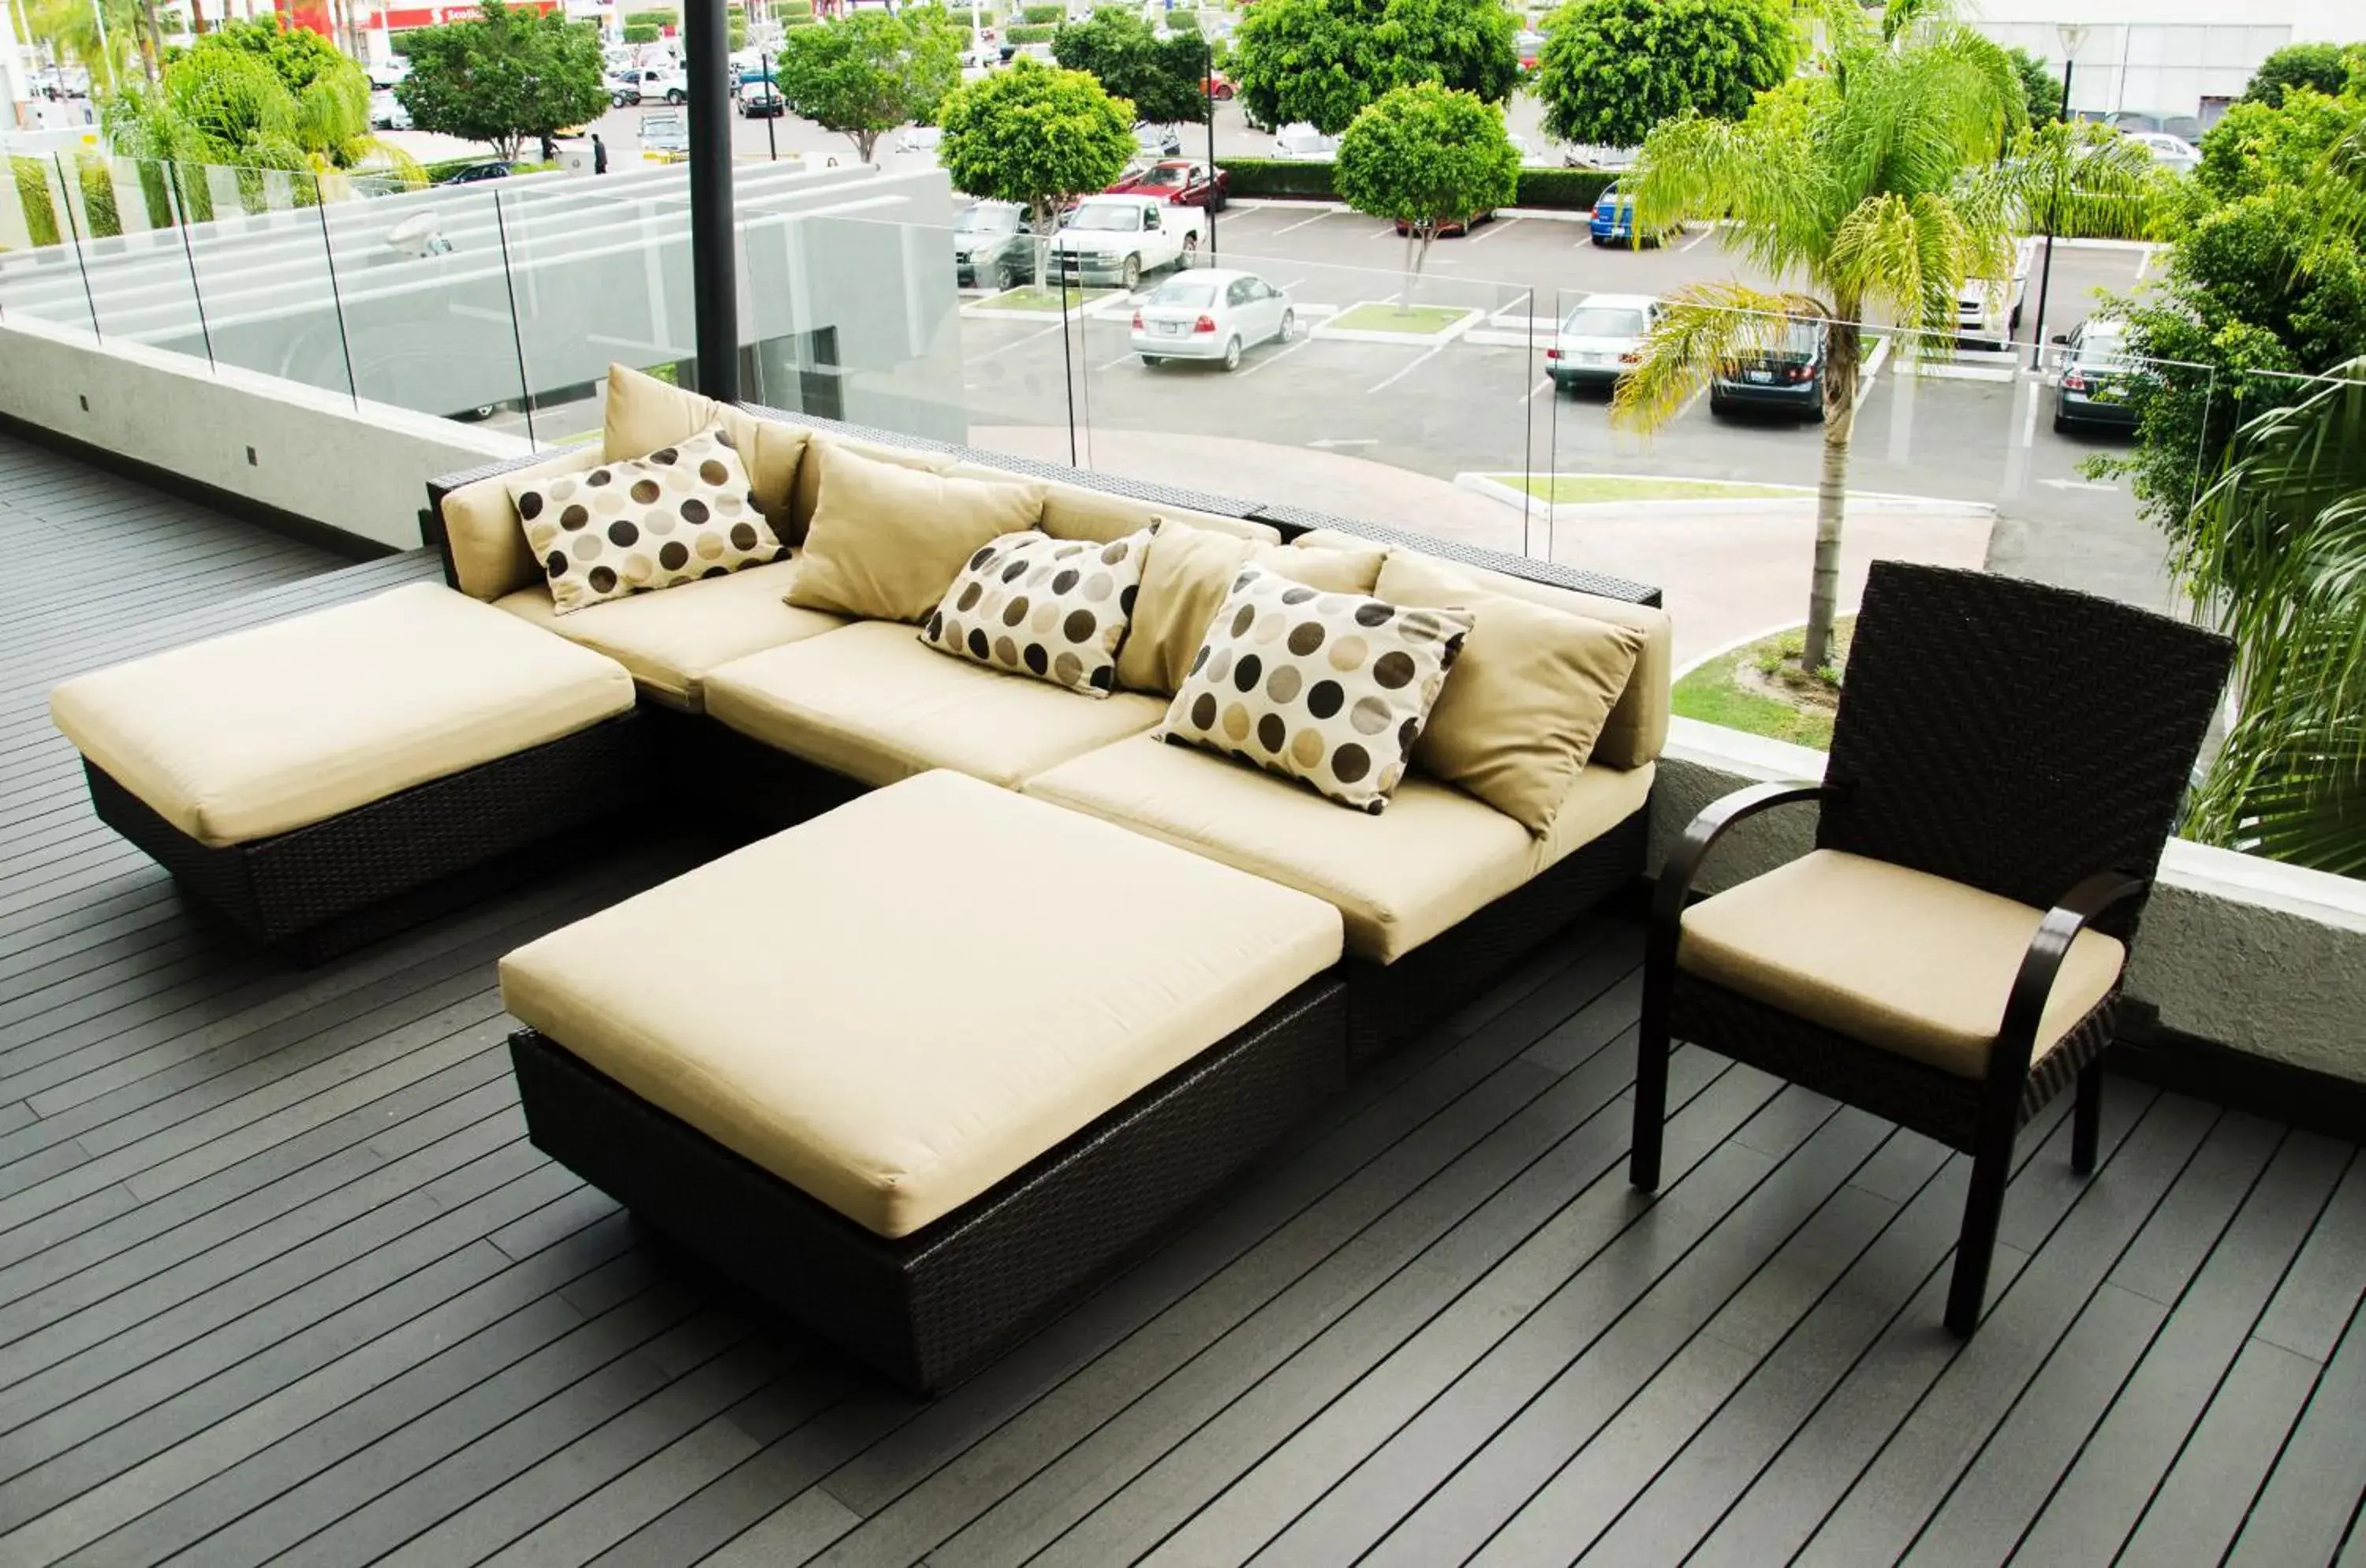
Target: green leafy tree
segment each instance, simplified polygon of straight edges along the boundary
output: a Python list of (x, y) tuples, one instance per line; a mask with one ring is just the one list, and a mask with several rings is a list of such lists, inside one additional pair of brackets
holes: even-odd
[(930, 119), (948, 93), (959, 84), (963, 31), (938, 6), (908, 6), (898, 14), (860, 9), (828, 25), (792, 30), (783, 40), (773, 62), (774, 79), (791, 111), (850, 139), (862, 161), (870, 163), (881, 135), (905, 124)]
[[(1009, 67), (954, 88), (940, 105), (939, 122), (943, 133), (938, 157), (956, 188), (976, 197), (1022, 205), (1036, 233), (1050, 233), (1062, 206), (1071, 197), (1104, 188), (1121, 173), (1135, 152), (1132, 105), (1112, 96), (1093, 77), (1082, 72), (1049, 67), (1021, 57)], [(1037, 246), (1038, 282), (1042, 281), (1042, 247)]]
[(1565, 141), (1625, 147), (1638, 145), (1660, 121), (1690, 113), (1738, 120), (1749, 111), (1757, 94), (1788, 80), (1797, 62), (1797, 36), (1787, 14), (1758, 0), (1572, 0), (1548, 17), (1535, 90), (1544, 106), (1546, 133)]
[(1059, 27), (1051, 39), (1054, 56), (1061, 66), (1091, 73), (1114, 96), (1131, 100), (1141, 119), (1164, 124), (1201, 118), (1206, 105), (1201, 84), (1208, 56), (1206, 47), (1196, 33), (1177, 34), (1160, 40), (1138, 12), (1110, 6), (1095, 11), (1086, 22)]
[[(1646, 140), (1632, 176), (1641, 226), (1725, 216), (1722, 240), (1766, 276), (1797, 282), (1777, 292), (1736, 282), (1686, 284), (1672, 291), (1631, 371), (1614, 394), (1615, 421), (1650, 430), (1671, 419), (1714, 372), (1782, 341), (1797, 317), (1829, 322), (1816, 539), (1802, 663), (1810, 671), (1829, 664), (1865, 323), (1876, 314), (1953, 339), (1958, 290), (1967, 278), (2002, 276), (2032, 203), (2062, 191), (2066, 183), (2039, 159), (1999, 159), (2027, 116), (2020, 78), (2002, 51), (1933, 5), (1885, 19), (1886, 37), (1853, 5), (1827, 9), (1822, 77), (1811, 89), (1768, 94), (1768, 111), (1736, 123), (1696, 116), (1664, 122)], [(2090, 162), (2077, 195), (2081, 203), (2140, 202), (2141, 182), (2131, 165)], [(2125, 190), (2112, 189), (2114, 166), (2126, 175)]]
[(546, 140), (559, 130), (594, 118), (608, 107), (599, 35), (594, 24), (569, 22), (558, 10), (537, 15), (529, 6), (509, 6), (494, 0), (477, 17), (413, 30), (405, 36), (405, 52), (412, 70), (395, 93), (418, 129), (490, 144), (501, 160), (514, 160), (525, 140)]
[(2063, 89), (2059, 70), (2033, 51), (2016, 47), (2005, 51), (2022, 84), (2028, 121), (2033, 125), (2042, 125), (2062, 119), (2064, 112)]
[(161, 71), (161, 39), (153, 6), (141, 0), (24, 0), (24, 24), (30, 39), (47, 47), (57, 57), (75, 62), (90, 73), (95, 91), (124, 90), (142, 79), (152, 81)]
[(1511, 203), (1516, 193), (1521, 161), (1505, 130), (1502, 110), (1472, 95), (1427, 83), (1392, 89), (1358, 114), (1342, 137), (1335, 166), (1335, 186), (1343, 199), (1358, 210), (1403, 223), (1407, 231), (1405, 301), (1408, 305), (1438, 227)]
[(1431, 81), (1494, 104), (1506, 99), (1520, 80), (1514, 17), (1498, 0), (1258, 0), (1238, 28), (1228, 65), (1251, 121), (1269, 125), (1306, 122), (1329, 134), (1341, 134), (1362, 108), (1396, 86)]
[(2331, 97), (2342, 94), (2364, 62), (2359, 45), (2343, 46), (2327, 42), (2292, 43), (2270, 53), (2260, 64), (2247, 86), (2242, 102), (2274, 107), (2282, 106), (2287, 94), (2294, 88), (2304, 88)]
[(2282, 94), (2278, 106), (2249, 98), (2233, 105), (2203, 138), (2194, 179), (2207, 195), (2218, 202), (2233, 201), (2279, 186), (2294, 186), (2309, 182), (2357, 118), (2357, 102), (2338, 100), (2305, 86), (2294, 86)]

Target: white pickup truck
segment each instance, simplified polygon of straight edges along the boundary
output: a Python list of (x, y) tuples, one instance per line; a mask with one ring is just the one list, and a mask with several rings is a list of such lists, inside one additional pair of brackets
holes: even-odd
[(1157, 197), (1107, 194), (1083, 197), (1050, 244), (1053, 261), (1065, 279), (1085, 286), (1117, 286), (1132, 290), (1145, 274), (1172, 266), (1189, 266), (1196, 261), (1206, 226), (1203, 209), (1174, 205)]

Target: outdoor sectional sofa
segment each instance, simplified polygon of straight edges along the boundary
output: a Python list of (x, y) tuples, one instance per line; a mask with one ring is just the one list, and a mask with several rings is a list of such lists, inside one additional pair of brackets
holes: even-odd
[[(521, 1096), (536, 1143), (783, 1308), (911, 1387), (957, 1380), (1273, 1142), (1362, 1060), (1473, 998), (1527, 951), (1640, 876), (1652, 768), (1667, 728), (1670, 630), (1652, 590), (1331, 519), (1180, 492), (704, 399), (619, 370), (602, 446), (435, 480), (422, 518), (448, 580), (68, 682), (52, 710), (83, 750), (101, 814), (255, 935), (309, 955), (375, 934), (473, 874), (558, 840), (580, 860), (652, 811), (739, 828), (747, 847), (514, 953), (502, 964)], [(1406, 772), (1381, 809), (1353, 810), (1230, 758), (1155, 739), (1217, 599), (1176, 601), (1186, 639), (1160, 649), (1130, 591), (1136, 659), (1085, 695), (928, 647), (930, 629), (788, 604), (817, 513), (838, 527), (879, 466), (1011, 486), (1041, 533), (1116, 559), (1155, 518), (1175, 547), (1246, 552), (1277, 577), (1419, 607), (1488, 596), (1607, 624), (1630, 651), (1588, 760), (1532, 825), (1420, 771)], [(787, 558), (563, 612), (520, 523), (524, 492), (695, 439), (720, 421)], [(294, 730), (277, 679), (314, 702), (350, 693), (329, 753), (306, 734), (224, 748), (224, 732)], [(1465, 611), (1405, 611), (1433, 638)]]

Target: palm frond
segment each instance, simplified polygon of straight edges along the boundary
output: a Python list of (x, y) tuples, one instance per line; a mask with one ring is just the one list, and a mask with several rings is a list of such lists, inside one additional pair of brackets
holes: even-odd
[(1699, 282), (1681, 286), (1664, 298), (1660, 317), (1641, 343), (1639, 362), (1620, 379), (1612, 400), (1612, 422), (1628, 428), (1648, 431), (1665, 423), (1721, 368), (1732, 371), (1744, 357), (1780, 347), (1797, 319), (1829, 317), (1829, 307), (1802, 294), (1767, 292), (1736, 282)]
[(1824, 232), (1819, 210), (1824, 182), (1801, 138), (1769, 135), (1757, 124), (1689, 116), (1662, 123), (1651, 131), (1622, 188), (1632, 187), (1636, 200), (1635, 226), (1639, 231), (1697, 220), (1732, 220), (1723, 233), (1725, 243), (1777, 276), (1795, 268), (1811, 271), (1821, 257)]

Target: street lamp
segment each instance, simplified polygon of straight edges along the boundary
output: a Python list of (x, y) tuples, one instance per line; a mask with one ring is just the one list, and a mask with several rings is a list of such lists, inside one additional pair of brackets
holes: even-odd
[(1203, 90), (1207, 140), (1207, 171), (1209, 183), (1206, 213), (1206, 223), (1211, 265), (1217, 260), (1216, 216), (1221, 192), (1215, 146), (1215, 73), (1211, 41), (1202, 31), (1203, 53)]
[[(2051, 264), (2064, 170), (2057, 164), (2055, 193), (2046, 205), (2045, 242), (2040, 287), (2033, 332), (2033, 370), (2043, 368), (2045, 342), (2044, 324), (2050, 283)], [(2070, 93), (2076, 54), (2090, 31), (2087, 25), (2066, 22), (2057, 25), (2057, 35), (2064, 52), (2063, 88), (2060, 118), (2066, 128), (2066, 139), (2073, 122), (2070, 107)], [(2071, 150), (2066, 141), (2065, 163)]]

